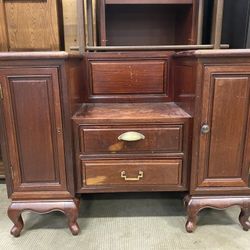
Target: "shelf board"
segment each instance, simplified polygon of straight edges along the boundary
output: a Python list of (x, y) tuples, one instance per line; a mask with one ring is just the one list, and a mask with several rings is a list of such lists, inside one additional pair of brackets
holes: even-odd
[(88, 124), (103, 124), (118, 123), (120, 124), (124, 122), (129, 123), (148, 123), (146, 124), (155, 123), (164, 123), (169, 122), (173, 123), (181, 120), (190, 118), (192, 117), (176, 104), (172, 102), (166, 103), (104, 103), (92, 103), (84, 104), (80, 109), (74, 116), (73, 119), (76, 123), (81, 124), (81, 123)]
[(105, 3), (105, 4), (109, 5), (107, 4), (193, 4), (193, 0), (122, 0), (124, 1), (118, 0), (106, 0)]

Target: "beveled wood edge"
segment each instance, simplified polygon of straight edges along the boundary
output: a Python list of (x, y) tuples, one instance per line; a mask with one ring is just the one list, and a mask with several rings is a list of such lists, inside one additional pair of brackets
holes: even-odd
[(76, 58), (81, 59), (83, 58), (83, 54), (77, 53), (68, 53), (64, 51), (43, 51), (45, 52), (39, 51), (41, 52), (35, 51), (37, 52), (0, 52), (0, 61), (9, 60), (26, 60), (24, 59), (34, 60), (39, 59), (37, 60), (44, 59), (59, 59)]
[(122, 1), (118, 0), (106, 0), (106, 5), (113, 4), (182, 4), (180, 5), (187, 4), (193, 4), (193, 0), (182, 0), (178, 1), (174, 0), (160, 0), (156, 1), (146, 0), (142, 0), (137, 2), (132, 0), (133, 1), (129, 0)]
[(14, 201), (25, 200), (25, 199), (28, 200), (37, 199), (38, 196), (40, 198), (38, 199), (47, 200), (45, 199), (49, 200), (53, 199), (55, 197), (58, 199), (73, 199), (74, 197), (70, 192), (66, 191), (52, 191), (54, 192), (48, 191), (44, 191), (38, 192), (40, 191), (36, 191), (16, 192), (15, 191), (8, 197)]
[[(96, 53), (92, 52), (84, 53), (75, 52), (70, 53), (63, 51), (25, 52), (0, 52), (0, 61), (9, 60), (23, 60), (27, 59), (31, 60), (42, 59), (65, 59), (69, 58), (82, 59), (86, 56), (90, 59), (95, 59), (99, 58), (101, 60), (107, 59), (112, 57), (113, 58), (117, 57), (118, 58), (135, 58), (141, 56), (144, 58), (149, 58), (153, 57), (158, 58), (174, 56), (175, 57), (195, 57), (199, 58), (206, 57), (250, 57), (250, 49), (215, 49), (217, 50), (207, 49), (201, 50), (187, 50), (179, 52), (171, 51), (137, 51), (135, 56), (134, 52), (100, 52)], [(143, 53), (140, 55), (138, 54)]]
[(163, 50), (161, 51), (115, 51), (97, 52), (99, 53), (91, 52), (87, 52), (83, 54), (85, 55), (87, 60), (95, 60), (95, 61), (99, 59), (100, 60), (112, 59), (114, 60), (122, 58), (123, 59), (141, 59), (139, 60), (146, 59), (160, 59), (164, 58), (166, 60), (170, 59), (168, 58), (175, 54), (175, 51), (170, 51), (172, 50), (166, 51), (167, 50)]
[(250, 57), (250, 49), (215, 49), (213, 50), (190, 50), (179, 52), (178, 52), (173, 56), (176, 57), (195, 57), (200, 58), (205, 57), (203, 58), (210, 57)]
[(125, 193), (129, 192), (133, 193), (144, 192), (187, 192), (188, 188), (184, 185), (180, 184), (180, 185), (130, 185), (132, 186), (124, 185), (113, 185), (107, 186), (102, 185), (98, 186), (83, 186), (78, 188), (77, 192), (78, 194), (82, 194), (111, 193)]

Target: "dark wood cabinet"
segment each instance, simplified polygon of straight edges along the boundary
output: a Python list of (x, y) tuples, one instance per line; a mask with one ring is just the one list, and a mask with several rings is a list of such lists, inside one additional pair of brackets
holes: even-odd
[[(208, 208), (224, 209), (230, 206), (237, 205), (241, 207), (241, 213), (239, 218), (244, 230), (248, 230), (248, 223), (250, 200), (249, 176), (250, 158), (250, 139), (249, 135), (250, 117), (250, 86), (249, 75), (250, 71), (248, 55), (249, 51), (243, 50), (229, 50), (225, 51), (198, 51), (190, 53), (186, 53), (186, 57), (181, 53), (177, 57), (178, 65), (184, 65), (191, 62), (196, 70), (196, 96), (194, 118), (192, 157), (190, 196), (185, 200), (187, 206), (188, 216), (188, 220), (186, 226), (187, 232), (193, 232), (196, 225), (196, 220), (198, 212), (204, 208)], [(183, 107), (185, 107), (185, 99), (181, 100)]]
[[(192, 0), (165, 0), (153, 1), (149, 0), (137, 1), (99, 0), (101, 1), (85, 1), (84, 10), (79, 8), (80, 18), (84, 19), (84, 29), (80, 30), (79, 36), (83, 41), (82, 54), (70, 54), (63, 52), (0, 53), (0, 93), (1, 143), (4, 162), (6, 167), (6, 177), (9, 197), (13, 199), (7, 213), (14, 224), (11, 233), (18, 237), (23, 227), (21, 212), (28, 210), (40, 213), (46, 213), (57, 210), (65, 213), (69, 220), (69, 228), (74, 235), (79, 233), (77, 222), (80, 195), (85, 193), (126, 192), (178, 191), (186, 195), (184, 200), (188, 215), (186, 227), (187, 232), (193, 232), (196, 225), (198, 212), (204, 208), (224, 209), (234, 205), (240, 206), (241, 210), (239, 220), (244, 230), (249, 230), (250, 202), (249, 170), (250, 166), (250, 50), (198, 50), (198, 48), (220, 48), (219, 39), (219, 26), (215, 21), (213, 37), (214, 44), (206, 45), (198, 43), (202, 36), (201, 31), (202, 1)], [(220, 2), (216, 0), (215, 19), (221, 19)]]
[(100, 103), (96, 104), (85, 104), (73, 117), (75, 132), (75, 148), (78, 177), (78, 193), (96, 192), (153, 191), (183, 191), (187, 190), (188, 176), (188, 167), (190, 163), (190, 157), (188, 153), (191, 138), (189, 136), (192, 117), (174, 103), (137, 103), (131, 104), (123, 103), (103, 104)]
[[(250, 80), (249, 76), (250, 71), (250, 67), (247, 65), (238, 66), (234, 65), (220, 65), (218, 66), (207, 66), (204, 70), (204, 78), (202, 94), (201, 129), (201, 133), (200, 137), (198, 169), (199, 173), (197, 187), (201, 192), (203, 188), (210, 187), (217, 188), (223, 193), (223, 186), (232, 190), (237, 187), (248, 188), (248, 178), (250, 154), (249, 148), (250, 136), (249, 132), (250, 120)], [(207, 131), (203, 130), (208, 125)]]
[(59, 81), (57, 68), (36, 68), (14, 67), (6, 69), (0, 69), (2, 94), (3, 94), (3, 113), (5, 121), (8, 144), (9, 160), (9, 165), (13, 179), (13, 196), (18, 197), (19, 193), (31, 191), (41, 191), (41, 186), (43, 191), (66, 191), (66, 181), (62, 119), (59, 85)]
[[(74, 84), (75, 80), (72, 78), (72, 84), (70, 89), (66, 84), (66, 71), (74, 72), (76, 80), (78, 75), (77, 71), (78, 67), (74, 67), (74, 61), (79, 59), (68, 60), (65, 53), (45, 53), (43, 60), (39, 53), (29, 54), (24, 54), (21, 58), (16, 54), (13, 53), (11, 58), (10, 54), (3, 53), (0, 65), (1, 103), (1, 107), (2, 131), (1, 135), (3, 154), (7, 171), (6, 176), (7, 180), (9, 197), (13, 200), (8, 210), (8, 215), (15, 225), (10, 232), (14, 235), (18, 237), (23, 226), (21, 214), (24, 210), (29, 210), (42, 213), (58, 210), (66, 214), (69, 219), (69, 227), (73, 234), (77, 234), (79, 230), (76, 220), (78, 209), (78, 202), (75, 197), (72, 170), (72, 142), (70, 124), (70, 108), (73, 112), (73, 103), (77, 101), (77, 95), (73, 95), (77, 88)], [(70, 93), (76, 98), (73, 102), (69, 97)]]

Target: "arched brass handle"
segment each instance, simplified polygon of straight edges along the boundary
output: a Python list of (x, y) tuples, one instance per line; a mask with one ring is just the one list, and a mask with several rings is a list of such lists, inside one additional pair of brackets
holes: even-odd
[(128, 131), (130, 132), (126, 132), (122, 134), (118, 137), (118, 140), (127, 141), (137, 141), (145, 139), (145, 136), (142, 134), (138, 132), (132, 131)]
[(121, 174), (121, 178), (122, 178), (126, 181), (138, 181), (143, 178), (144, 174), (143, 171), (139, 171), (139, 172), (138, 176), (133, 178), (129, 178), (126, 176), (126, 172), (124, 171), (122, 171)]

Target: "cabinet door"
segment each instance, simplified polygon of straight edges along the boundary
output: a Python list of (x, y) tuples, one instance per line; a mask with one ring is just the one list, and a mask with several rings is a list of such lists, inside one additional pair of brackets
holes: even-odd
[[(198, 169), (198, 187), (202, 189), (207, 187), (220, 190), (224, 188), (237, 190), (248, 188), (249, 169), (250, 159), (250, 115), (249, 111), (250, 97), (250, 66), (205, 66), (202, 95), (201, 114), (201, 126), (199, 146)], [(202, 126), (207, 124), (209, 127)]]
[(13, 192), (32, 191), (61, 191), (66, 190), (66, 181), (64, 151), (62, 128), (61, 109), (59, 91), (58, 73), (56, 68), (24, 68), (19, 67), (17, 68), (0, 69), (0, 79), (3, 97), (2, 102), (4, 120), (8, 149), (7, 147), (9, 167), (12, 177)]

